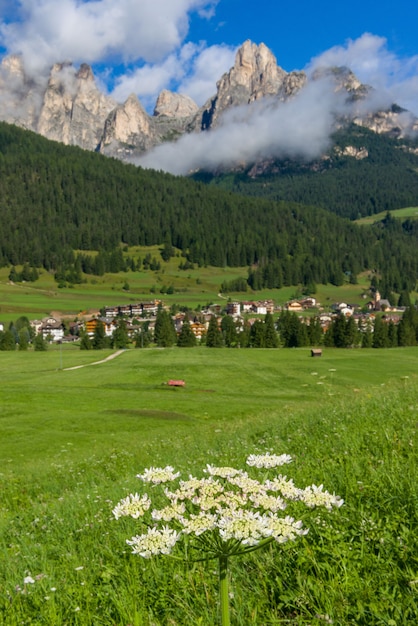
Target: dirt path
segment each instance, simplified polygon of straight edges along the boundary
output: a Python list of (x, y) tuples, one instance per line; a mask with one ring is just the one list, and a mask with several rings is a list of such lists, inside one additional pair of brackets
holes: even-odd
[(104, 363), (115, 358), (124, 352), (125, 350), (121, 349), (110, 355), (104, 359), (92, 363), (65, 368), (64, 369), (63, 371), (67, 371), (79, 369), (81, 368)]

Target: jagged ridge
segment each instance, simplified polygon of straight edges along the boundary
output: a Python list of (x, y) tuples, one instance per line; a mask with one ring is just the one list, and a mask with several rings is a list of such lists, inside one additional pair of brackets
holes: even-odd
[[(98, 89), (91, 68), (83, 63), (77, 72), (69, 62), (53, 65), (48, 82), (44, 88), (26, 76), (21, 58), (16, 55), (3, 59), (0, 74), (0, 119), (34, 131), (48, 138), (70, 145), (77, 145), (88, 150), (96, 150), (123, 160), (138, 155), (163, 142), (175, 139), (184, 133), (199, 132), (216, 127), (225, 111), (235, 106), (248, 105), (257, 100), (269, 97), (279, 102), (294, 97), (309, 82), (305, 72), (286, 72), (279, 66), (273, 53), (263, 44), (257, 45), (247, 40), (237, 51), (234, 66), (219, 79), (215, 95), (200, 108), (187, 96), (163, 90), (157, 100), (153, 115), (148, 115), (134, 93), (123, 103), (119, 104)], [(399, 137), (412, 127), (418, 130), (418, 123), (397, 106), (388, 110), (356, 117), (353, 121), (378, 133), (389, 133)], [(328, 74), (335, 83), (335, 90), (345, 90), (350, 101), (364, 99), (370, 92), (370, 88), (362, 84), (348, 68), (327, 68), (313, 74), (312, 81)]]

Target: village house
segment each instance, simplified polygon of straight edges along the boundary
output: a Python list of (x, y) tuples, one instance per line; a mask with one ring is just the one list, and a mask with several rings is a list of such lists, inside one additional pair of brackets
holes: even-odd
[(235, 301), (236, 302), (228, 302), (226, 307), (226, 311), (227, 315), (234, 316), (232, 317), (239, 316), (241, 312), (241, 307), (240, 303)]
[(133, 317), (140, 316), (149, 316), (156, 315), (162, 300), (152, 300), (154, 301), (111, 306), (105, 306), (104, 310), (106, 318), (113, 318), (119, 316)]
[(312, 297), (307, 297), (303, 299), (299, 301), (299, 302), (304, 309), (314, 308), (318, 306), (320, 304), (318, 303), (317, 303), (316, 299)]
[(113, 319), (107, 318), (95, 318), (86, 321), (85, 325), (86, 333), (91, 337), (93, 336), (96, 329), (99, 323), (103, 323), (105, 334), (107, 337), (111, 337), (114, 331), (117, 327), (116, 323)]
[(190, 323), (190, 327), (193, 333), (199, 341), (200, 339), (201, 341), (202, 336), (206, 334), (207, 330), (207, 329), (206, 325), (200, 322), (195, 321), (195, 322)]
[(266, 300), (262, 301), (245, 301), (241, 302), (242, 313), (254, 313), (260, 315), (265, 315), (268, 313), (273, 313), (275, 308), (274, 301), (272, 300)]
[(58, 342), (63, 340), (64, 334), (64, 327), (61, 321), (51, 317), (43, 320), (38, 332), (42, 334), (43, 339), (48, 340), (52, 342)]

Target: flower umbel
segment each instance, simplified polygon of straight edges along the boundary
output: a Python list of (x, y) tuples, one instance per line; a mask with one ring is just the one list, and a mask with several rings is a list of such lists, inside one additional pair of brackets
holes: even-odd
[(146, 558), (161, 554), (169, 555), (173, 547), (180, 537), (180, 534), (166, 526), (165, 526), (160, 530), (154, 527), (153, 528), (149, 528), (147, 533), (143, 535), (138, 535), (127, 541), (127, 544), (133, 547), (132, 552)]
[[(222, 626), (229, 626), (228, 583), (228, 559), (236, 555), (243, 555), (272, 543), (281, 544), (301, 538), (309, 532), (295, 515), (299, 515), (299, 510), (322, 507), (329, 511), (341, 507), (343, 501), (340, 497), (325, 490), (323, 486), (313, 484), (304, 488), (297, 487), (291, 479), (273, 472), (273, 476), (265, 478), (275, 468), (292, 462), (292, 458), (286, 454), (278, 455), (266, 453), (249, 455), (245, 463), (251, 468), (266, 470), (262, 480), (252, 477), (245, 471), (228, 466), (220, 467), (208, 464), (203, 471), (207, 476), (202, 479), (191, 475), (187, 480), (176, 480), (181, 476), (172, 466), (148, 468), (136, 476), (157, 491), (155, 506), (148, 494), (131, 494), (119, 502), (113, 509), (114, 518), (131, 517), (143, 526), (143, 532), (126, 541), (134, 554), (147, 558), (159, 555), (171, 555), (175, 549), (179, 555), (178, 544), (185, 544), (184, 557), (185, 561), (218, 559)], [(164, 484), (170, 482), (174, 483), (169, 487)]]
[(143, 474), (138, 474), (137, 478), (141, 479), (143, 482), (147, 482), (157, 484), (168, 482), (174, 480), (180, 476), (180, 472), (175, 473), (174, 468), (170, 466), (166, 466), (165, 468), (155, 468), (153, 467), (145, 469)]
[(124, 499), (120, 501), (112, 511), (116, 519), (118, 519), (123, 516), (130, 516), (136, 519), (144, 515), (145, 511), (149, 509), (151, 505), (151, 501), (147, 495), (140, 496), (136, 493), (137, 494), (131, 494)]
[(272, 454), (267, 453), (263, 455), (258, 455), (252, 454), (248, 457), (246, 462), (248, 466), (252, 466), (258, 468), (272, 468), (287, 464), (292, 462), (292, 456), (285, 454), (280, 455), (280, 456)]

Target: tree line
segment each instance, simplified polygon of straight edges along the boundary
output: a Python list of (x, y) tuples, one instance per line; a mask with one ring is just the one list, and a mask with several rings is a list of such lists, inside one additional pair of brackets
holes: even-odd
[[(256, 176), (252, 175), (252, 164), (240, 172), (211, 174), (203, 172), (194, 175), (195, 180), (214, 186), (254, 197), (264, 197), (278, 201), (285, 200), (323, 208), (336, 214), (354, 220), (364, 216), (409, 206), (415, 206), (418, 195), (418, 168), (417, 140), (410, 140), (403, 138), (402, 142), (385, 134), (378, 134), (368, 129), (353, 124), (348, 127), (337, 131), (333, 137), (333, 148), (329, 152), (329, 157), (312, 162), (285, 160), (277, 160), (271, 163), (266, 173)], [(356, 149), (367, 148), (368, 156), (359, 160), (343, 152), (347, 145)]]
[[(42, 268), (55, 272), (58, 283), (79, 282), (83, 274), (122, 271), (127, 262), (120, 250), (121, 246), (163, 246), (163, 261), (169, 259), (174, 248), (181, 251), (187, 265), (249, 267), (248, 284), (255, 289), (270, 285), (329, 283), (340, 284), (343, 279), (356, 276), (362, 270), (376, 269), (389, 290), (414, 289), (418, 273), (418, 226), (416, 220), (403, 224), (385, 222), (368, 227), (360, 227), (322, 208), (305, 206), (292, 202), (242, 196), (184, 178), (139, 168), (93, 153), (49, 141), (38, 135), (0, 122), (0, 207), (2, 214), (0, 229), (0, 266)], [(155, 267), (160, 261), (150, 259), (148, 267)]]

